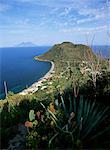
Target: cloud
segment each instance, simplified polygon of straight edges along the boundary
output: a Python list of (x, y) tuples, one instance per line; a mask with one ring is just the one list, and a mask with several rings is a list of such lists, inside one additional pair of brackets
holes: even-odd
[[(35, 0), (12, 0), (14, 1), (24, 3), (32, 3), (30, 2), (34, 3), (37, 1)], [(40, 0), (38, 0), (38, 1), (39, 1)]]
[(0, 3), (0, 12), (4, 12), (10, 9), (12, 7), (10, 5), (6, 4), (4, 4)]
[(94, 27), (88, 28), (83, 28), (79, 27), (78, 29), (78, 27), (66, 29), (61, 29), (60, 32), (67, 33), (73, 33), (71, 34), (75, 33), (79, 33), (80, 32), (82, 34), (87, 34), (91, 33), (95, 32), (93, 33), (98, 32), (107, 31), (108, 30), (108, 26), (107, 25), (103, 25), (103, 26)]
[[(0, 0), (0, 12), (5, 12), (5, 15), (1, 15), (1, 19), (0, 26), (2, 33), (6, 35), (5, 37), (10, 34), (8, 33), (10, 32), (15, 35), (16, 34), (17, 35), (21, 33), (25, 33), (26, 37), (29, 37), (34, 38), (34, 36), (30, 37), (31, 33), (36, 33), (36, 35), (43, 35), (46, 33), (47, 37), (54, 39), (54, 34), (56, 34), (56, 39), (58, 38), (60, 41), (60, 36), (68, 38), (74, 36), (74, 32), (78, 37), (80, 41), (79, 35), (87, 33), (98, 32), (101, 34), (106, 33), (107, 27), (105, 24), (109, 22), (109, 19), (107, 19), (108, 11), (107, 13), (108, 8), (106, 4), (107, 2), (106, 0)], [(110, 0), (108, 4), (110, 8)], [(101, 31), (105, 32), (101, 33)], [(42, 41), (45, 39), (41, 39)], [(7, 40), (9, 40), (8, 37)], [(13, 38), (14, 40), (14, 35)]]
[[(94, 15), (100, 12), (100, 9), (90, 8), (86, 8), (88, 7), (84, 8), (82, 10), (82, 8), (78, 10), (78, 14), (81, 15), (87, 16), (90, 15), (90, 16), (93, 15)], [(101, 7), (101, 9), (102, 9), (102, 8)]]
[(67, 16), (70, 12), (72, 8), (70, 7), (68, 8), (64, 8), (60, 14), (58, 15), (61, 16)]
[(30, 22), (30, 19), (28, 18), (23, 19), (25, 20), (19, 20), (15, 21), (15, 25), (18, 26), (25, 26), (25, 27), (29, 26)]
[(77, 24), (86, 23), (95, 21), (106, 18), (108, 17), (104, 14), (98, 14), (93, 17), (88, 17), (84, 19), (80, 19), (76, 21)]
[[(79, 8), (86, 6), (84, 5), (88, 6), (86, 5), (92, 5), (94, 4), (92, 3), (97, 4), (95, 3), (102, 4), (102, 0), (96, 0), (98, 1), (94, 0), (90, 1), (91, 0), (81, 0), (83, 1), (79, 0), (12, 0), (10, 1), (15, 1), (19, 3), (26, 3), (24, 4), (32, 3), (30, 4), (45, 6), (55, 8), (56, 7), (60, 8), (71, 7), (76, 8), (81, 7)], [(99, 5), (96, 6), (99, 7)]]

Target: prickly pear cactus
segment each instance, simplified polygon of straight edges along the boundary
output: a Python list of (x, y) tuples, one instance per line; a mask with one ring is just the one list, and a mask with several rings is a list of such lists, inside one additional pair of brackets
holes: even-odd
[(31, 121), (35, 120), (35, 117), (34, 110), (30, 110), (29, 115), (29, 120)]

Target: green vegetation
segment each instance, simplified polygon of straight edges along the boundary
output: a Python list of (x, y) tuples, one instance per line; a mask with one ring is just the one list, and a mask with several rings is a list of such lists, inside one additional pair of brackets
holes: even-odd
[[(56, 95), (53, 100), (50, 101), (49, 99), (42, 101), (38, 101), (34, 99), (30, 101), (26, 100), (21, 101), (18, 106), (7, 103), (4, 104), (1, 114), (1, 118), (2, 122), (1, 121), (2, 131), (1, 129), (2, 137), (2, 141), (3, 147), (1, 148), (7, 148), (5, 147), (12, 148), (16, 149), (20, 147), (22, 149), (38, 149), (45, 148), (47, 149), (52, 148), (54, 149), (55, 147), (60, 148), (107, 148), (108, 144), (107, 146), (105, 143), (109, 144), (109, 134), (110, 129), (109, 122), (110, 112), (110, 108), (97, 103), (96, 101), (90, 101), (85, 99), (84, 100), (82, 96), (78, 98), (73, 97), (73, 93), (68, 92)], [(103, 140), (103, 142), (99, 142)]]
[(14, 94), (10, 92), (5, 100), (0, 100), (0, 113), (1, 125), (0, 129), (1, 137), (1, 149), (18, 149), (22, 150), (26, 149), (30, 149), (34, 150), (39, 149), (90, 149), (108, 149), (110, 146), (110, 99), (110, 69), (109, 62), (99, 57), (94, 55), (92, 51), (89, 47), (82, 45), (76, 45), (69, 42), (64, 42), (64, 43), (56, 45), (48, 52), (37, 58), (44, 60), (52, 60), (55, 64), (55, 72), (52, 77), (45, 81), (36, 93), (30, 94), (23, 96), (18, 94)]
[(71, 66), (76, 67), (76, 65), (80, 63), (85, 60), (88, 56), (89, 55), (95, 59), (96, 57), (93, 53), (91, 49), (87, 46), (83, 45), (76, 45), (72, 43), (68, 42), (63, 42), (63, 43), (55, 45), (46, 53), (42, 55), (39, 57), (37, 57), (45, 60), (50, 60), (54, 62), (55, 62), (55, 72), (59, 72), (58, 73), (62, 71), (68, 67), (68, 61)]

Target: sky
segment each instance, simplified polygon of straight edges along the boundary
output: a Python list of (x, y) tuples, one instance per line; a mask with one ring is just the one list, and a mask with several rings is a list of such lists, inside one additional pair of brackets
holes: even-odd
[(0, 0), (0, 47), (7, 47), (14, 46), (22, 42), (32, 42), (38, 45), (51, 45), (65, 41), (69, 41), (76, 44), (79, 43), (92, 45), (92, 40), (94, 45), (104, 45), (109, 44), (110, 38), (110, 0)]

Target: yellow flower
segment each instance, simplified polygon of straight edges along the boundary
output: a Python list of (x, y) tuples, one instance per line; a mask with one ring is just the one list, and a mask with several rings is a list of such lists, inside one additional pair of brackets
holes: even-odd
[(55, 113), (54, 103), (52, 101), (49, 106), (49, 110), (53, 113)]

